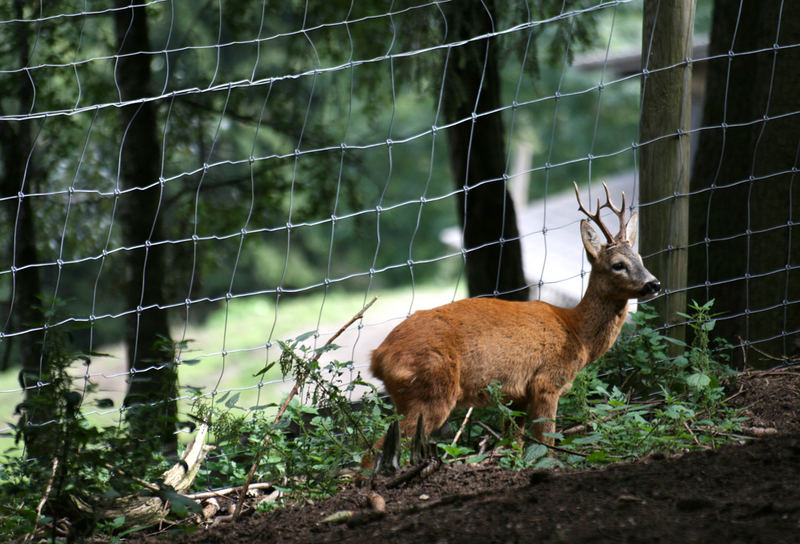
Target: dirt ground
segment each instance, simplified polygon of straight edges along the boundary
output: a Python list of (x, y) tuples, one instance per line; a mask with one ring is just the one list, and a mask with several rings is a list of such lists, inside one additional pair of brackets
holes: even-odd
[[(134, 535), (128, 542), (234, 543), (417, 542), (447, 543), (484, 542), (569, 542), (658, 543), (723, 542), (727, 544), (800, 542), (800, 366), (741, 375), (731, 401), (750, 417), (749, 430), (759, 438), (710, 450), (668, 456), (655, 454), (643, 460), (586, 470), (510, 471), (489, 465), (445, 465), (423, 479), (417, 478), (404, 487), (386, 490), (386, 481), (379, 481), (375, 490), (386, 501), (385, 513), (378, 513), (367, 504), (368, 489), (349, 487), (336, 497), (315, 504), (279, 509), (268, 514), (243, 517), (236, 523), (225, 522), (184, 535), (169, 531)], [(322, 521), (328, 516), (343, 509), (357, 512), (346, 522), (336, 523)]]

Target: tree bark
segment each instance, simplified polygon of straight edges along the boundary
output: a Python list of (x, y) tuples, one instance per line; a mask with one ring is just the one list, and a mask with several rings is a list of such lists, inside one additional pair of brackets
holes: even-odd
[[(157, 184), (153, 189), (131, 191), (118, 197), (124, 244), (129, 247), (145, 245), (144, 249), (130, 250), (126, 253), (126, 295), (127, 308), (135, 311), (126, 318), (125, 336), (128, 364), (132, 372), (124, 405), (130, 408), (128, 418), (132, 426), (159, 438), (166, 450), (174, 451), (176, 444), (174, 432), (176, 425), (177, 370), (174, 365), (174, 349), (169, 333), (167, 313), (151, 306), (165, 302), (164, 277), (167, 271), (164, 245), (149, 245), (163, 239), (160, 209), (163, 188)], [(120, 178), (123, 189), (149, 186), (159, 180), (161, 162), (154, 102), (145, 101), (120, 107), (120, 119), (123, 136), (121, 155)], [(151, 67), (150, 56), (140, 52), (149, 50), (147, 14), (145, 6), (115, 11), (115, 26), (120, 56), (115, 75), (124, 102), (150, 96)], [(130, 5), (127, 0), (116, 0), (118, 8)]]
[[(466, 251), (466, 277), (470, 296), (491, 295), (510, 300), (528, 300), (528, 290), (523, 272), (521, 248), (514, 206), (506, 187), (506, 138), (501, 112), (461, 122), (447, 130), (450, 161), (456, 188), (464, 190), (459, 195), (459, 211), (463, 229), (463, 244)], [(497, 41), (488, 38), (451, 48), (447, 67), (443, 103), (445, 122), (449, 124), (501, 107)], [(450, 42), (458, 41), (492, 32), (492, 21), (481, 1), (450, 3), (443, 7), (448, 22)], [(493, 1), (486, 1), (486, 5), (491, 12), (495, 11)]]
[[(793, 2), (748, 2), (740, 3), (717, 0), (714, 9), (710, 54), (723, 57), (709, 62), (703, 125), (714, 128), (702, 131), (692, 175), (693, 198), (691, 220), (690, 282), (698, 286), (696, 298), (715, 298), (715, 310), (723, 312), (715, 332), (746, 348), (757, 342), (759, 349), (777, 357), (800, 353), (800, 272), (797, 268), (800, 251), (800, 234), (794, 226), (800, 214), (800, 188), (796, 179), (800, 125), (796, 111), (800, 110), (800, 50), (796, 47), (781, 49), (772, 45), (800, 44), (800, 4)], [(758, 365), (757, 357), (748, 357), (748, 363)], [(758, 53), (738, 54), (765, 48)]]
[(679, 65), (682, 61), (691, 55), (694, 6), (694, 0), (663, 2), (656, 0), (646, 0), (644, 4), (643, 23), (642, 68), (648, 70), (642, 81), (642, 106), (639, 135), (642, 144), (639, 154), (640, 193), (641, 211), (639, 252), (644, 257), (645, 265), (662, 283), (665, 293), (653, 303), (671, 337), (684, 341), (685, 334), (684, 327), (671, 326), (684, 320), (677, 313), (686, 311), (687, 248), (688, 236), (690, 148), (689, 133), (691, 117), (691, 64)]
[[(41, 173), (36, 167), (36, 161), (28, 159), (33, 152), (34, 142), (31, 131), (31, 121), (19, 121), (14, 124), (7, 122), (0, 127), (0, 142), (3, 163), (2, 196), (23, 195), (16, 200), (7, 201), (5, 207), (10, 233), (8, 252), (12, 263), (17, 269), (39, 263), (37, 245), (36, 220), (31, 204), (31, 196), (23, 196), (34, 191), (31, 186)], [(19, 379), (21, 387), (25, 388), (25, 398), (23, 414), (20, 422), (24, 427), (26, 423), (36, 424), (52, 419), (54, 405), (47, 402), (35, 402), (34, 397), (47, 394), (48, 388), (33, 387), (39, 382), (47, 382), (47, 364), (42, 357), (43, 331), (37, 330), (18, 337), (19, 356), (21, 360)], [(42, 309), (40, 272), (38, 267), (21, 269), (12, 273), (12, 297), (7, 332), (38, 328), (43, 326), (45, 321)], [(23, 433), (27, 456), (35, 458), (45, 458), (51, 450), (46, 430), (33, 427)], [(29, 25), (16, 25), (13, 37), (20, 66), (27, 66), (29, 61)], [(29, 110), (33, 99), (33, 86), (25, 73), (18, 75), (18, 87), (9, 91), (17, 97), (20, 112)], [(14, 0), (15, 17), (23, 19), (24, 0)]]

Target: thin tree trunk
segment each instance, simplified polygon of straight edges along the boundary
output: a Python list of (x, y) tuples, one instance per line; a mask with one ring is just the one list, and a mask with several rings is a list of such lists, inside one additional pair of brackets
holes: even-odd
[[(464, 246), (466, 250), (466, 277), (470, 296), (492, 295), (511, 300), (527, 300), (528, 292), (522, 266), (521, 247), (514, 206), (507, 189), (503, 175), (506, 171), (506, 150), (502, 114), (496, 113), (466, 121), (448, 129), (449, 154), (456, 188), (465, 190), (459, 196), (459, 211), (464, 231)], [(448, 124), (500, 107), (501, 102), (496, 40), (486, 39), (452, 48), (448, 62), (444, 94), (444, 117)], [(491, 20), (482, 2), (471, 1), (443, 5), (449, 26), (449, 41), (456, 41), (491, 32)], [(486, 6), (494, 13), (494, 1), (486, 1)]]
[[(126, 320), (125, 336), (129, 367), (132, 371), (125, 405), (134, 408), (129, 411), (129, 420), (133, 426), (157, 434), (166, 450), (174, 450), (176, 443), (174, 433), (176, 421), (177, 371), (173, 364), (174, 352), (168, 328), (167, 312), (150, 306), (165, 302), (164, 277), (167, 271), (163, 245), (148, 245), (162, 240), (162, 219), (159, 214), (162, 194), (160, 185), (156, 184), (155, 188), (131, 191), (121, 196), (119, 202), (124, 242), (127, 247), (145, 245), (144, 249), (127, 251), (126, 294), (127, 307), (135, 311)], [(159, 180), (161, 159), (158, 138), (155, 107), (151, 101), (126, 106), (120, 109), (121, 128), (123, 135), (120, 176), (123, 189), (148, 186)], [(137, 53), (149, 49), (147, 14), (145, 6), (115, 12), (115, 24), (120, 56), (115, 74), (124, 101), (150, 96), (150, 55)], [(117, 0), (118, 7), (131, 5), (126, 0)]]

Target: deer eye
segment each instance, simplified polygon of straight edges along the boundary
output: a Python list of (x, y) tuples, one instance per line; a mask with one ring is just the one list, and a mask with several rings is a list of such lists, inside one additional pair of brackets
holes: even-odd
[(612, 269), (615, 271), (622, 271), (626, 269), (626, 265), (624, 263), (620, 262), (615, 262), (617, 263), (612, 264)]

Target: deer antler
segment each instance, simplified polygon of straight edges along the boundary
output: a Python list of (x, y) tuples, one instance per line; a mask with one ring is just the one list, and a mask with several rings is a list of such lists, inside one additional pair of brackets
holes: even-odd
[[(582, 202), (577, 183), (573, 182), (574, 187), (580, 210), (596, 223), (604, 234), (609, 245), (620, 243), (627, 241), (625, 214), (626, 201), (624, 191), (622, 194), (622, 203), (621, 208), (615, 207), (611, 200), (609, 190), (605, 182), (603, 185), (607, 202), (601, 206), (599, 197), (597, 203), (597, 212), (593, 215), (586, 209)], [(600, 210), (605, 207), (608, 208), (618, 217), (620, 225), (619, 233), (615, 240), (608, 228), (600, 219)]]

